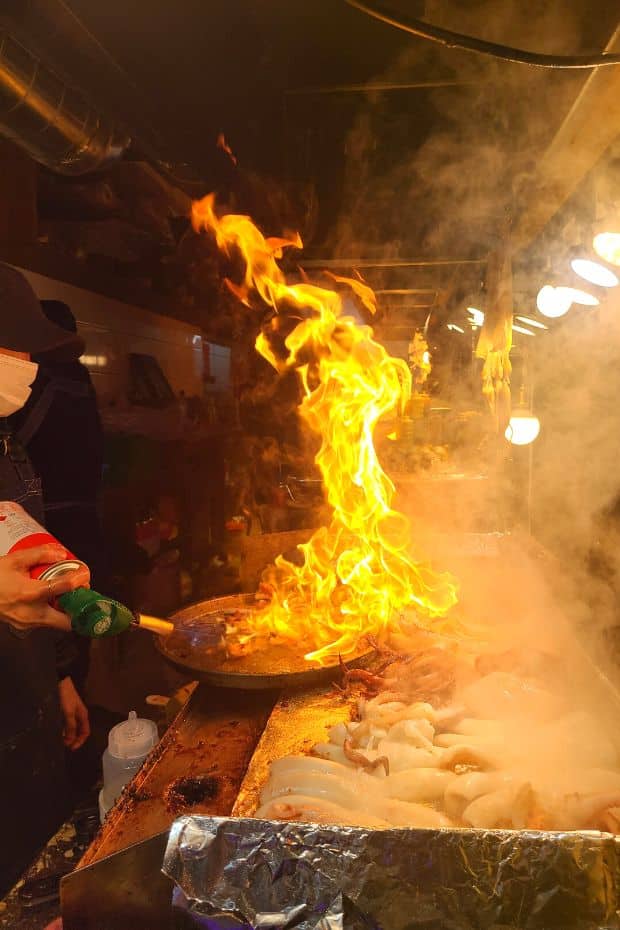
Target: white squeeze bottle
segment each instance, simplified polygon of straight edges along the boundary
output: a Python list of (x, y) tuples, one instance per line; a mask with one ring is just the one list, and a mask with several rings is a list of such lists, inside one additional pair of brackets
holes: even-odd
[(99, 795), (100, 818), (102, 822), (120, 795), (123, 789), (132, 779), (158, 741), (158, 733), (156, 723), (144, 718), (138, 718), (135, 711), (130, 711), (127, 721), (123, 721), (112, 728), (108, 737), (108, 746), (102, 756), (104, 785)]

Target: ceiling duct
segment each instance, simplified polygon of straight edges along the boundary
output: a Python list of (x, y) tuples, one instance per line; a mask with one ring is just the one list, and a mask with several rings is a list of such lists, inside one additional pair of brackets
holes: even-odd
[(67, 175), (79, 175), (99, 169), (108, 162), (119, 157), (129, 144), (130, 139), (86, 100), (80, 91), (71, 87), (6, 32), (0, 32), (0, 132), (24, 149), (38, 162), (55, 171)]

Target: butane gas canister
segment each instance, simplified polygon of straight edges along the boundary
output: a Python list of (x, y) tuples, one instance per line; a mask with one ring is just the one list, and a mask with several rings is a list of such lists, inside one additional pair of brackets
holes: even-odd
[[(0, 502), (0, 556), (45, 545), (54, 545), (65, 551), (65, 557), (54, 563), (37, 565), (30, 569), (32, 579), (51, 582), (60, 576), (86, 566), (49, 533), (18, 504), (13, 502)], [(95, 637), (119, 633), (127, 629), (134, 619), (132, 612), (122, 604), (101, 595), (87, 587), (80, 587), (72, 591), (50, 598), (50, 603), (69, 616), (73, 630), (81, 635)]]

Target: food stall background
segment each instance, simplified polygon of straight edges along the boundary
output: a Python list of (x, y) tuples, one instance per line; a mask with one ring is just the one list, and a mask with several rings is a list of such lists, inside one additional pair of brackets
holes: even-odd
[[(307, 274), (359, 272), (378, 294), (377, 336), (403, 357), (416, 333), (425, 335), (433, 365), (423, 398), (399, 426), (393, 448), (382, 438), (381, 454), (411, 512), (479, 531), (531, 527), (576, 574), (594, 558), (604, 588), (614, 584), (607, 551), (616, 489), (613, 464), (613, 412), (592, 380), (616, 367), (604, 358), (613, 339), (613, 298), (594, 311), (578, 309), (532, 336), (513, 333), (514, 397), (523, 385), (541, 407), (542, 433), (532, 452), (498, 447), (479, 391), (481, 362), (473, 356), (477, 337), (466, 308), (486, 305), (489, 257), (507, 240), (512, 251), (514, 310), (532, 316), (539, 287), (562, 276), (569, 255), (590, 245), (595, 226), (614, 219), (617, 202), (615, 95), (617, 68), (589, 71), (530, 68), (433, 46), (370, 20), (345, 4), (318, 3), (301, 13), (278, 1), (257, 10), (250, 4), (213, 8), (211, 18), (188, 1), (179, 17), (164, 3), (152, 4), (145, 35), (143, 17), (123, 6), (40, 0), (35, 5), (4, 4), (1, 22), (5, 37), (0, 64), (5, 94), (2, 191), (4, 204), (0, 233), (2, 257), (27, 270), (39, 290), (70, 298), (90, 345), (85, 357), (99, 386), (108, 433), (107, 518), (118, 593), (160, 613), (203, 593), (235, 588), (240, 533), (298, 531), (316, 525), (321, 503), (311, 444), (295, 426), (295, 387), (277, 381), (252, 351), (258, 321), (226, 291), (221, 257), (191, 233), (187, 218), (191, 199), (215, 188), (226, 205), (251, 214), (267, 232), (298, 228), (306, 246), (298, 261)], [(614, 47), (615, 14), (608, 4), (590, 5), (562, 0), (534, 12), (512, 3), (472, 2), (465, 4), (418, 3), (406, 10), (446, 26), (554, 54)], [(77, 125), (79, 112), (100, 129), (88, 139), (65, 138), (53, 102), (64, 87), (63, 114)], [(580, 364), (585, 334), (599, 363)], [(199, 489), (200, 506), (189, 505), (178, 485)], [(578, 442), (571, 447), (563, 418), (568, 409)], [(47, 105), (36, 115), (19, 86)], [(204, 363), (212, 365), (231, 366), (223, 384)], [(139, 343), (157, 329), (158, 348)], [(571, 132), (578, 140), (576, 156), (567, 155)], [(250, 483), (248, 461), (259, 464)]]
[[(541, 435), (530, 449), (510, 448), (496, 432), (480, 392), (481, 364), (474, 351), (479, 336), (467, 308), (488, 309), (490, 256), (511, 248), (514, 314), (537, 319), (536, 294), (544, 284), (576, 283), (568, 262), (578, 254), (591, 254), (592, 234), (618, 224), (618, 70), (540, 71), (429, 46), (326, 0), (300, 9), (287, 3), (219, 5), (152, 3), (147, 17), (121, 3), (41, 0), (33, 4), (6, 3), (0, 15), (6, 38), (0, 57), (0, 73), (35, 74), (43, 100), (59, 85), (72, 88), (68, 100), (108, 132), (79, 154), (28, 120), (14, 121), (10, 105), (2, 113), (0, 256), (28, 272), (41, 296), (64, 296), (75, 310), (89, 344), (86, 361), (99, 384), (108, 436), (105, 511), (115, 593), (154, 612), (165, 612), (192, 598), (238, 589), (245, 550), (274, 532), (303, 533), (321, 522), (322, 497), (312, 462), (315, 442), (297, 429), (295, 385), (275, 377), (253, 351), (261, 313), (242, 306), (222, 283), (234, 268), (188, 227), (190, 201), (214, 188), (227, 208), (249, 213), (271, 235), (299, 229), (305, 251), (284, 261), (291, 274), (360, 273), (378, 294), (375, 333), (396, 354), (408, 359), (413, 336), (423, 334), (432, 359), (431, 375), (409, 411), (377, 436), (380, 456), (396, 483), (402, 509), (412, 516), (416, 546), (471, 545), (471, 535), (529, 529), (555, 556), (555, 592), (580, 629), (609, 644), (617, 623), (616, 499), (618, 492), (616, 387), (617, 297), (599, 290), (599, 308), (576, 307), (532, 336), (513, 331), (513, 401), (523, 385), (541, 421)], [(446, 26), (554, 54), (616, 48), (616, 11), (608, 4), (558, 1), (533, 11), (515, 3), (429, 3), (397, 5)], [(103, 651), (94, 666), (93, 693), (113, 713), (124, 713), (151, 690), (171, 690), (175, 680), (134, 641)], [(350, 309), (368, 323), (363, 306)], [(101, 364), (113, 352), (119, 364)]]

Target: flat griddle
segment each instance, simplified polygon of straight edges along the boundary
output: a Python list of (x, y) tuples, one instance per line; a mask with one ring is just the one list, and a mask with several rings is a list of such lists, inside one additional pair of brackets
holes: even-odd
[[(323, 665), (308, 663), (302, 653), (289, 644), (274, 644), (241, 657), (229, 657), (219, 643), (221, 636), (216, 632), (226, 614), (259, 606), (252, 594), (240, 594), (206, 600), (187, 607), (171, 616), (176, 631), (168, 636), (155, 637), (157, 646), (165, 658), (183, 672), (191, 671), (196, 679), (218, 687), (258, 690), (287, 687), (308, 687), (337, 680), (339, 676), (339, 659), (336, 654), (331, 661)], [(346, 664), (350, 667), (364, 666), (371, 658), (372, 653), (366, 645), (359, 653), (347, 659)], [(209, 627), (215, 632), (210, 643)], [(228, 616), (227, 623), (235, 622)]]

